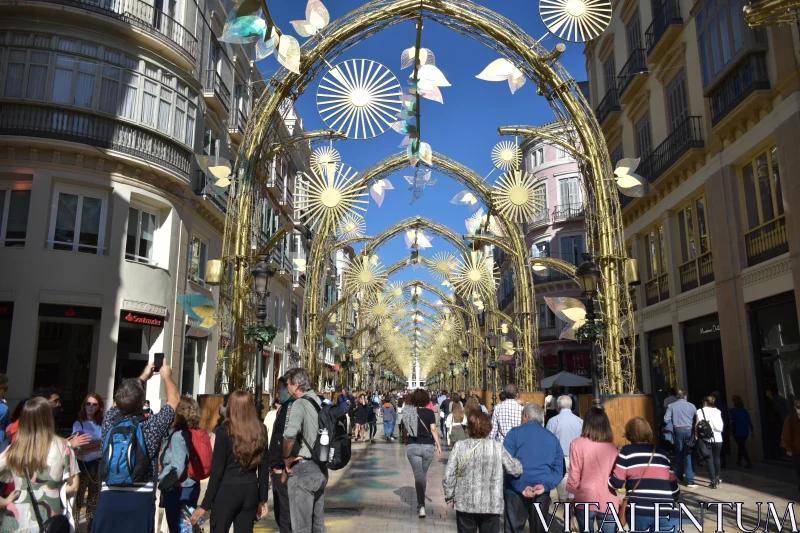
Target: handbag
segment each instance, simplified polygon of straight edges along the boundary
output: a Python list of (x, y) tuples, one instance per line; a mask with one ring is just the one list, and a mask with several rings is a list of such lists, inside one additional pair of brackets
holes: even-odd
[(626, 511), (629, 503), (631, 493), (636, 491), (650, 466), (656, 452), (656, 448), (654, 445), (653, 451), (646, 467), (638, 481), (631, 490), (627, 491), (622, 503), (619, 516), (623, 531), (628, 529), (628, 528)]
[(480, 442), (474, 446), (468, 453), (459, 460), (458, 466), (456, 472), (456, 479), (460, 478), (465, 464), (466, 460), (469, 459), (476, 450), (481, 444)]
[(39, 526), (40, 533), (71, 533), (73, 529), (68, 517), (63, 514), (55, 515), (43, 522), (38, 506), (38, 502), (33, 491), (31, 478), (26, 468), (24, 472), (26, 477), (27, 489), (36, 519)]

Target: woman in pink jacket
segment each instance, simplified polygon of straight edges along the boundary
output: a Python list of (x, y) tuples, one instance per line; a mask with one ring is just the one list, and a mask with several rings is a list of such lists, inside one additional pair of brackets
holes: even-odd
[[(616, 526), (613, 518), (609, 515), (610, 522), (602, 522), (609, 505), (618, 510), (618, 497), (608, 484), (608, 478), (614, 467), (619, 450), (613, 443), (613, 432), (605, 411), (593, 406), (585, 416), (581, 437), (573, 440), (570, 446), (570, 469), (567, 484), (567, 490), (572, 495), (574, 503), (591, 502), (599, 503), (601, 507), (594, 505), (588, 506), (588, 531), (594, 533), (595, 529), (594, 525), (596, 520), (602, 533), (616, 533)], [(585, 506), (580, 505), (573, 510), (581, 532), (585, 532), (587, 518)]]

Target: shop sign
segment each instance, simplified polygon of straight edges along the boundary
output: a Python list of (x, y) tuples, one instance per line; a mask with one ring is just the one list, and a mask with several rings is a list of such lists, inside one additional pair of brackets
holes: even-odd
[(95, 307), (76, 306), (52, 304), (45, 304), (41, 303), (39, 306), (39, 316), (44, 317), (72, 318), (79, 319), (88, 319), (97, 320), (101, 319), (101, 308)]
[(582, 353), (567, 353), (567, 371), (579, 376), (588, 378), (590, 376), (589, 367), (589, 357), (587, 353)]
[(702, 335), (706, 335), (720, 332), (720, 328), (719, 324), (715, 324), (705, 327), (700, 326), (699, 330), (699, 334)]
[(697, 343), (720, 338), (720, 333), (721, 329), (717, 315), (713, 314), (695, 321), (691, 321), (684, 324), (684, 342), (687, 344)]
[(157, 327), (163, 327), (164, 317), (159, 316), (133, 312), (122, 310), (121, 313), (121, 319), (123, 322)]

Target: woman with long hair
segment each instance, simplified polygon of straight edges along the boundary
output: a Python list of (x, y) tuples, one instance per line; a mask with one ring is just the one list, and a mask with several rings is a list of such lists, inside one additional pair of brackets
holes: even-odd
[(453, 446), (460, 440), (464, 440), (467, 436), (466, 428), (467, 426), (467, 417), (460, 401), (455, 401), (451, 403), (450, 414), (448, 414), (445, 424), (447, 431), (447, 439), (448, 445)]
[(200, 489), (200, 483), (196, 480), (188, 477), (188, 467), (193, 451), (191, 430), (197, 429), (200, 423), (201, 411), (198, 403), (190, 397), (182, 396), (175, 411), (175, 417), (165, 440), (161, 457), (161, 472), (159, 476), (159, 486), (168, 526), (170, 533), (180, 533), (181, 511), (184, 505), (195, 508), (199, 499)]
[(521, 476), (523, 469), (519, 460), (512, 457), (502, 444), (487, 438), (492, 429), (492, 423), (488, 416), (479, 410), (470, 412), (468, 422), (469, 438), (456, 443), (449, 457), (443, 480), (445, 499), (456, 511), (457, 526), (459, 533), (475, 533), (479, 530), (483, 533), (498, 533), (500, 525), (500, 517), (504, 511), (504, 497), (503, 492), (504, 472), (513, 477)]
[(355, 441), (366, 442), (366, 432), (365, 432), (367, 421), (368, 408), (366, 400), (366, 393), (361, 393), (358, 397), (354, 416), (356, 427), (354, 438)]
[(0, 529), (3, 533), (10, 532), (38, 533), (40, 528), (30, 495), (32, 490), (35, 496), (42, 522), (54, 516), (63, 514), (65, 508), (60, 493), (65, 484), (67, 497), (77, 492), (79, 485), (77, 460), (67, 442), (56, 435), (52, 409), (48, 401), (43, 398), (34, 398), (26, 403), (21, 412), (16, 440), (0, 456), (0, 483), (13, 481), (19, 493), (14, 501), (7, 506)]
[[(716, 400), (714, 396), (706, 396), (703, 400), (704, 406), (698, 410), (695, 419), (695, 436), (699, 439), (704, 439), (708, 444), (712, 455), (707, 459), (707, 466), (709, 474), (710, 484), (709, 488), (716, 489), (721, 482), (721, 453), (723, 445), (723, 434), (724, 424), (721, 411), (715, 407)], [(711, 438), (704, 438), (699, 431), (699, 427), (702, 422), (707, 422), (711, 429)]]
[(223, 424), (217, 432), (213, 454), (211, 474), (203, 502), (194, 512), (191, 518), (193, 526), (210, 509), (212, 513), (211, 533), (227, 533), (233, 524), (234, 533), (252, 533), (256, 520), (266, 516), (270, 473), (266, 428), (257, 415), (252, 397), (247, 391), (236, 391), (230, 395)]
[(411, 465), (415, 480), (418, 516), (425, 519), (425, 498), (427, 482), (427, 471), (433, 459), (435, 449), (438, 459), (442, 457), (441, 445), (433, 411), (426, 406), (432, 401), (427, 391), (423, 389), (417, 389), (413, 394), (403, 410), (403, 422), (407, 435), (406, 455)]
[[(619, 514), (627, 523), (626, 530), (637, 531), (676, 531), (680, 529), (679, 512), (660, 509), (658, 525), (656, 522), (655, 504), (674, 504), (678, 499), (680, 492), (676, 476), (672, 471), (669, 456), (655, 445), (653, 430), (649, 423), (640, 417), (634, 417), (626, 423), (624, 436), (631, 444), (621, 447), (608, 482), (610, 487), (618, 491), (625, 488), (626, 492)], [(630, 522), (632, 504), (636, 504), (635, 523)]]
[(588, 529), (585, 523), (585, 514), (582, 512), (574, 513), (580, 530), (595, 533), (595, 521), (602, 526), (600, 530), (604, 533), (615, 533), (616, 529), (614, 522), (601, 523), (609, 505), (618, 508), (618, 497), (608, 486), (608, 478), (615, 465), (618, 453), (617, 447), (613, 443), (613, 432), (608, 418), (603, 408), (593, 407), (586, 413), (580, 437), (573, 440), (570, 446), (570, 468), (566, 487), (568, 492), (574, 495), (574, 502), (595, 502), (600, 505), (590, 505)]
[[(76, 420), (72, 428), (73, 434), (86, 434), (91, 436), (91, 442), (80, 447), (75, 450), (80, 471), (79, 480), (79, 488), (75, 500), (74, 513), (76, 525), (80, 520), (80, 510), (86, 503), (87, 531), (91, 531), (93, 520), (99, 497), (99, 483), (98, 474), (102, 453), (102, 423), (104, 415), (104, 402), (101, 396), (95, 393), (89, 393), (83, 401)], [(84, 499), (88, 489), (88, 499)]]

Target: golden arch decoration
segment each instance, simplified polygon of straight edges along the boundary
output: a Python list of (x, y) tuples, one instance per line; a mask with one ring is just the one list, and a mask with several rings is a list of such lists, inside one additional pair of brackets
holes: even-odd
[[(619, 393), (632, 391), (633, 368), (630, 359), (632, 346), (622, 344), (622, 331), (632, 331), (632, 317), (630, 300), (624, 278), (625, 245), (617, 193), (612, 178), (610, 161), (600, 128), (589, 106), (571, 78), (556, 60), (556, 54), (550, 54), (534, 39), (512, 22), (485, 7), (466, 0), (374, 0), (335, 21), (303, 45), (299, 75), (282, 68), (272, 79), (272, 83), (258, 101), (254, 111), (255, 119), (249, 122), (237, 167), (243, 171), (252, 185), (258, 170), (255, 166), (263, 146), (271, 146), (276, 137), (281, 118), (280, 110), (286, 98), (296, 98), (327, 65), (355, 44), (375, 33), (402, 22), (422, 18), (432, 20), (495, 50), (517, 67), (537, 86), (539, 94), (549, 99), (557, 120), (572, 125), (571, 131), (584, 152), (583, 165), (584, 188), (593, 201), (595, 211), (587, 214), (587, 249), (593, 250), (603, 276), (604, 291), (599, 298), (607, 328), (603, 345), (605, 374), (602, 386), (605, 392)], [(523, 388), (533, 390), (537, 387), (532, 347), (536, 344), (536, 329), (531, 327), (531, 308), (518, 312), (526, 341), (520, 344), (525, 356)], [(322, 269), (316, 268), (310, 272), (306, 313), (314, 324), (317, 318)], [(240, 218), (239, 223), (247, 228), (236, 235), (235, 242), (227, 243), (237, 256), (249, 253), (250, 228)], [(529, 304), (533, 289), (524, 264), (515, 264), (518, 287), (529, 288), (522, 300)], [(246, 278), (245, 269), (237, 265), (234, 286), (234, 301), (244, 301), (235, 292), (243, 290)], [(253, 193), (245, 186), (239, 196), (240, 213), (249, 210)], [(322, 247), (314, 245), (312, 249), (309, 264), (320, 264)], [(313, 346), (317, 333), (314, 328), (306, 334), (305, 350)], [(316, 377), (316, 357), (307, 357), (310, 372)], [(506, 233), (517, 244), (525, 245), (517, 231)]]

